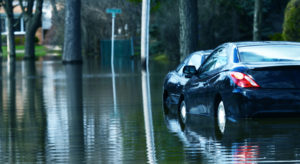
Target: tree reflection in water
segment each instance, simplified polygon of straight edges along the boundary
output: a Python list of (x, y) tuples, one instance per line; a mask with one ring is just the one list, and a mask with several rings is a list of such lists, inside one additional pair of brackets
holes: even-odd
[(0, 114), (2, 112), (3, 106), (3, 90), (2, 83), (3, 79), (2, 68), (2, 57), (0, 57)]
[(16, 82), (15, 75), (16, 63), (14, 62), (7, 62), (7, 73), (8, 77), (7, 80), (7, 84), (8, 106), (7, 111), (3, 112), (3, 116), (7, 114), (9, 116), (6, 121), (8, 122), (5, 123), (9, 127), (7, 132), (5, 135), (5, 139), (7, 147), (6, 146), (6, 151), (10, 153), (11, 155), (8, 160), (12, 162), (14, 162), (16, 157), (16, 153), (10, 151), (11, 149), (16, 147), (17, 142), (15, 137), (13, 136), (16, 136), (16, 92)]
[[(98, 69), (99, 63), (85, 65), (81, 66), (63, 65), (59, 62), (36, 62), (35, 66), (28, 62), (22, 61), (10, 66), (8, 70), (6, 64), (2, 67), (3, 73), (0, 83), (1, 100), (0, 108), (0, 163), (130, 163), (147, 163), (261, 163), (273, 163), (277, 162), (286, 163), (299, 163), (300, 151), (300, 123), (299, 118), (293, 118), (249, 120), (244, 123), (226, 125), (224, 136), (216, 133), (213, 119), (197, 117), (189, 117), (183, 130), (178, 121), (177, 117), (165, 116), (168, 129), (163, 124), (162, 105), (161, 100), (162, 86), (164, 73), (155, 73), (160, 71), (161, 67), (151, 67), (157, 70), (151, 72), (151, 76), (145, 72), (141, 73), (137, 68), (135, 73), (126, 74), (131, 70), (122, 71), (117, 70), (115, 88), (117, 92), (115, 104), (113, 102), (113, 89), (110, 69), (105, 70)], [(150, 85), (152, 91), (150, 95)]]
[[(35, 63), (33, 62), (23, 61), (25, 62), (7, 62), (7, 70), (5, 76), (1, 76), (1, 108), (0, 115), (1, 119), (0, 128), (2, 129), (1, 134), (1, 144), (0, 150), (1, 154), (0, 161), (5, 162), (13, 163), (35, 161), (44, 161), (40, 156), (44, 156), (45, 138), (45, 129), (46, 123), (44, 107), (42, 106), (43, 99), (41, 86), (38, 78), (35, 73)], [(20, 71), (16, 71), (16, 68), (20, 69)]]
[(68, 129), (69, 143), (68, 147), (70, 160), (69, 163), (78, 163), (78, 161), (82, 161), (81, 162), (85, 161), (84, 146), (84, 139), (83, 116), (82, 83), (82, 65), (80, 64), (67, 64), (66, 66), (65, 64), (66, 78), (67, 107), (68, 119)]

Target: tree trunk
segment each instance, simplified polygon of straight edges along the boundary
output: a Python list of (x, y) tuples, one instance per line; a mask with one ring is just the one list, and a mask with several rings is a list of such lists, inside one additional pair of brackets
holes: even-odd
[(88, 35), (89, 33), (87, 27), (89, 25), (86, 25), (87, 22), (83, 20), (81, 23), (82, 35), (81, 34), (82, 38), (82, 42), (83, 48), (82, 46), (84, 54), (86, 54), (86, 55), (90, 53), (92, 51), (90, 47), (89, 39)]
[(64, 132), (68, 134), (65, 135), (73, 136), (69, 138), (69, 142), (72, 146), (76, 147), (76, 149), (70, 148), (70, 154), (76, 154), (76, 158), (69, 159), (69, 163), (78, 163), (78, 161), (84, 161), (85, 157), (83, 153), (81, 153), (85, 151), (84, 118), (83, 108), (82, 77), (82, 65), (75, 64), (73, 65), (70, 64), (65, 66), (66, 74), (66, 103), (67, 101), (66, 109), (68, 117), (68, 131)]
[(7, 19), (7, 26), (8, 30), (7, 39), (7, 46), (8, 60), (10, 61), (14, 61), (16, 56), (15, 47), (15, 40), (13, 24), (14, 26), (14, 20), (13, 9), (12, 0), (7, 0), (6, 2), (5, 0), (4, 8), (6, 13)]
[(24, 58), (30, 60), (34, 60), (35, 56), (35, 31), (29, 30), (31, 29), (26, 27), (28, 26), (26, 26), (25, 44), (25, 54)]
[(58, 18), (58, 11), (56, 5), (56, 0), (50, 0), (51, 5), (53, 9), (53, 12), (52, 12), (55, 20), (56, 19)]
[[(34, 15), (27, 7), (27, 11), (23, 11), (25, 22), (26, 27), (25, 44), (25, 54), (24, 59), (33, 60), (35, 59), (35, 34), (37, 30), (41, 25), (42, 8), (43, 0), (37, 0), (36, 3), (36, 7)], [(32, 7), (34, 6), (30, 7), (28, 8), (34, 8)], [(33, 3), (32, 4), (33, 6)]]
[(255, 0), (254, 10), (254, 14), (253, 29), (253, 41), (257, 41), (261, 40), (261, 31), (262, 15), (262, 0)]
[[(1, 61), (3, 56), (2, 43), (2, 30), (1, 26), (2, 22), (1, 21), (3, 20), (0, 19), (0, 63)], [(1, 73), (1, 68), (0, 71)], [(1, 99), (0, 98), (0, 100), (1, 100)]]
[(180, 50), (181, 60), (182, 60), (189, 54), (197, 50), (198, 46), (198, 27), (197, 4), (197, 0), (179, 0), (179, 8), (180, 28), (180, 36), (179, 40), (180, 46)]
[(80, 63), (82, 62), (81, 49), (81, 45), (80, 18), (81, 20), (80, 13), (80, 9), (81, 3), (80, 5), (80, 0), (66, 0), (66, 4), (65, 23), (64, 42), (63, 63)]

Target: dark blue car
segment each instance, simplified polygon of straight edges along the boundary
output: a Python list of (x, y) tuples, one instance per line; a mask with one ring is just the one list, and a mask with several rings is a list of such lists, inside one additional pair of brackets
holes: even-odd
[(201, 66), (197, 72), (186, 72), (192, 77), (186, 84), (180, 97), (180, 104), (178, 110), (181, 122), (185, 123), (188, 114), (198, 114), (214, 116), (221, 132), (225, 129), (226, 121), (230, 120), (235, 122), (240, 118), (244, 118), (260, 116), (268, 116), (272, 114), (293, 114), (300, 113), (300, 43), (292, 42), (239, 42), (235, 43), (227, 43), (218, 47), (212, 52)]
[[(194, 74), (198, 68), (199, 68), (201, 64), (212, 51), (213, 50), (208, 50), (204, 51), (198, 51), (191, 54), (184, 59), (175, 70), (172, 71), (167, 74), (164, 81), (163, 92), (163, 100), (165, 108), (166, 109), (170, 109), (173, 104), (177, 107), (179, 102), (179, 98), (182, 93), (182, 88), (191, 77), (193, 75), (189, 74), (186, 74), (186, 71), (190, 73), (194, 71)], [(185, 67), (188, 66), (190, 67)]]

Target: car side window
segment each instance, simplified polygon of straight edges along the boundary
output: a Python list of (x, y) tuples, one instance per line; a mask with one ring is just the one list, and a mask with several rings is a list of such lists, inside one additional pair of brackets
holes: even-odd
[(200, 66), (202, 58), (202, 57), (203, 56), (199, 55), (196, 54), (192, 56), (189, 60), (187, 64), (188, 65), (192, 65), (196, 67), (197, 70)]
[(214, 66), (214, 70), (215, 69), (219, 68), (223, 66), (227, 63), (227, 55), (225, 51), (227, 50), (225, 48), (221, 50), (218, 52), (217, 59), (217, 61)]
[(227, 56), (225, 50), (225, 48), (221, 48), (219, 49), (214, 52), (213, 53), (206, 61), (201, 68), (201, 73), (203, 73), (208, 72), (221, 67), (225, 65), (227, 62)]
[(218, 52), (219, 51), (215, 51), (206, 61), (203, 65), (202, 64), (201, 71), (202, 73), (207, 72), (212, 69), (216, 62), (216, 56)]

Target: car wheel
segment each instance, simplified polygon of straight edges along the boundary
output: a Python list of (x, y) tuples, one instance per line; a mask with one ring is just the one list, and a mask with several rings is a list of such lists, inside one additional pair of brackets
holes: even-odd
[(218, 127), (218, 129), (221, 133), (222, 134), (224, 133), (226, 124), (226, 109), (225, 109), (223, 101), (220, 101), (217, 108), (217, 113), (216, 118), (217, 122), (216, 123)]
[(184, 100), (182, 100), (180, 104), (179, 111), (178, 110), (179, 118), (180, 122), (184, 125), (185, 125), (187, 118), (187, 112), (186, 105)]

